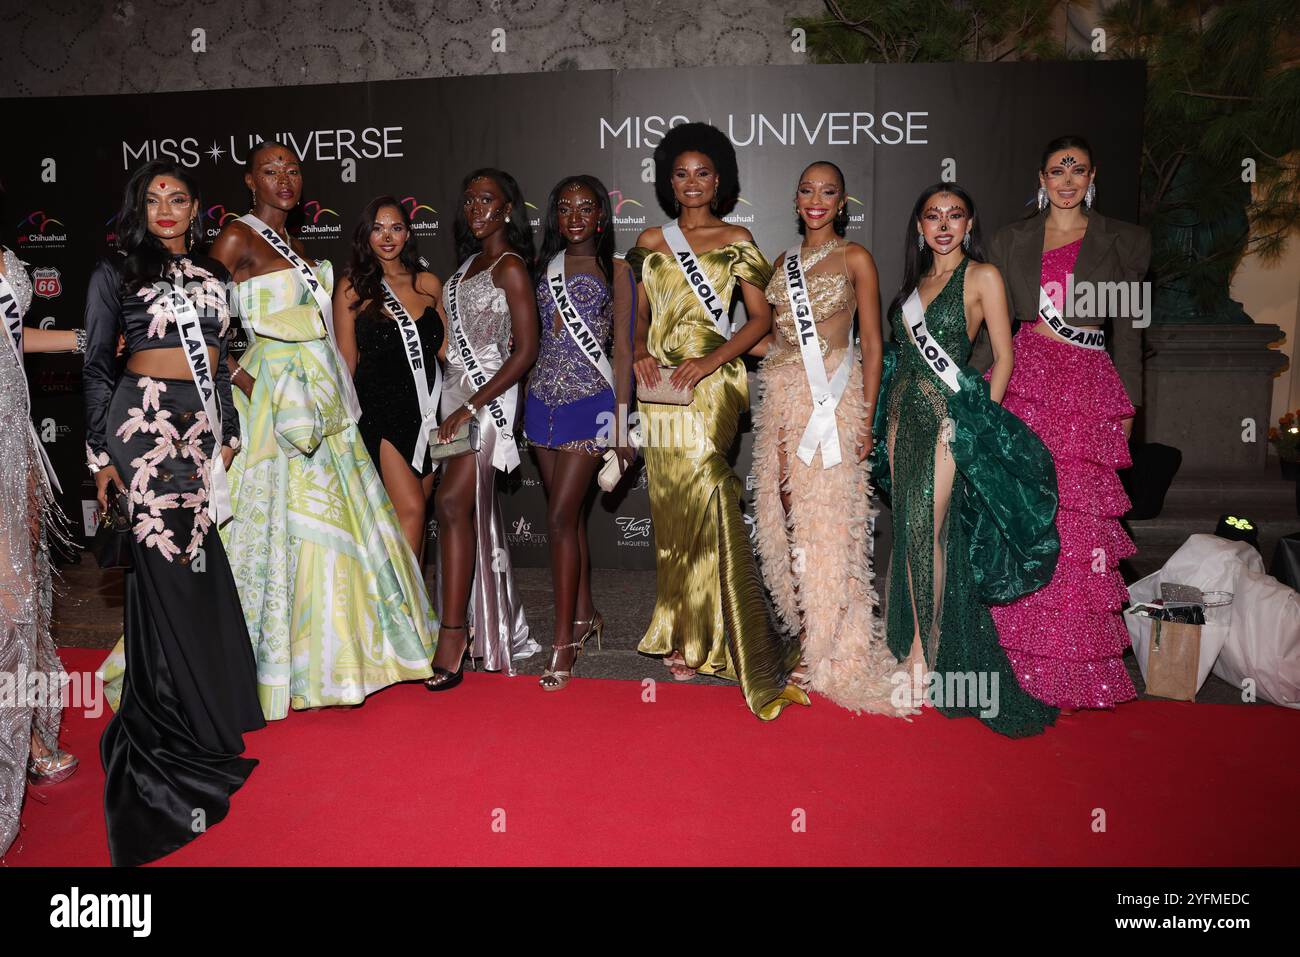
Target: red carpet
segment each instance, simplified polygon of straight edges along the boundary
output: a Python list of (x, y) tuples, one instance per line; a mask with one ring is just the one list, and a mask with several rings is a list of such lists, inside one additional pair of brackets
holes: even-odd
[[(850, 714), (818, 698), (811, 709), (792, 707), (770, 725), (751, 717), (737, 689), (657, 682), (655, 703), (644, 703), (638, 682), (578, 680), (561, 694), (543, 694), (533, 679), (471, 674), (460, 689), (435, 697), (416, 685), (386, 689), (357, 710), (298, 713), (246, 738), (247, 753), (263, 762), (233, 799), (229, 818), (161, 863), (187, 865), (1300, 865), (1300, 830), (1288, 825), (1300, 803), (1299, 714), (1281, 708), (1146, 702), (1066, 718), (1044, 736), (1015, 742), (998, 737), (972, 719), (949, 720), (929, 711), (910, 723)], [(97, 744), (108, 714), (90, 720), (69, 711), (63, 743), (82, 758), (82, 768), (66, 783), (29, 791), (22, 834), (4, 861), (10, 865), (107, 865)], [(94, 670), (104, 652), (63, 650), (67, 670)], [(1105, 812), (1105, 832), (1094, 831), (1095, 808)], [(807, 830), (792, 829), (800, 808)]]

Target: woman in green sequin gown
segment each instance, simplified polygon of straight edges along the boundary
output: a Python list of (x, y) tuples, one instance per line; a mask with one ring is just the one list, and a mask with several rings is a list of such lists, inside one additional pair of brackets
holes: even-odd
[[(908, 227), (907, 276), (889, 312), (893, 334), (877, 413), (875, 455), (889, 458), (871, 471), (892, 499), (894, 530), (887, 599), (887, 636), (891, 651), (906, 662), (914, 702), (932, 704), (948, 716), (976, 715), (996, 732), (1015, 737), (1037, 734), (1054, 721), (1056, 713), (1021, 690), (1002, 649), (988, 608), (1040, 588), (1051, 579), (1059, 549), (1054, 526), (1057, 496), (1054, 466), (1045, 447), (1023, 423), (998, 405), (1011, 373), (1012, 352), (1009, 317), (1002, 280), (995, 267), (981, 261), (972, 199), (956, 184), (937, 184), (921, 194)], [(965, 366), (981, 322), (988, 325), (996, 359), (990, 385)], [(936, 343), (956, 365), (955, 392), (922, 353)]]

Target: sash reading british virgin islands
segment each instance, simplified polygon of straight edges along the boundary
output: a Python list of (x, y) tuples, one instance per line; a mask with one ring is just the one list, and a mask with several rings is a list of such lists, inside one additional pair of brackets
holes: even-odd
[(166, 293), (175, 319), (177, 332), (205, 413), (215, 441), (210, 460), (209, 473), (210, 482), (207, 514), (220, 526), (232, 517), (232, 508), (226, 470), (221, 452), (223, 431), (215, 384), (199, 317), (192, 301), (182, 288), (173, 284)]
[(801, 261), (801, 247), (796, 245), (786, 253), (784, 267), (792, 314), (799, 342), (802, 360), (811, 395), (813, 410), (799, 444), (797, 455), (806, 465), (811, 465), (818, 448), (821, 452), (823, 469), (831, 468), (841, 463), (840, 445), (835, 413), (847, 383), (856, 349), (848, 349), (832, 381), (828, 382), (813, 311)]
[[(448, 280), (444, 288), (445, 303), (451, 335), (451, 348), (455, 348), (468, 375), (476, 390), (481, 389), (491, 378), (483, 368), (463, 328), (458, 305), (458, 290), (463, 277), (479, 253), (473, 253)], [(520, 461), (513, 433), (513, 426), (518, 388), (517, 384), (487, 404), (486, 408), (498, 433), (493, 454), (493, 466), (500, 471), (509, 472), (518, 466)]]
[(675, 260), (686, 277), (688, 285), (713, 322), (719, 333), (725, 340), (731, 337), (730, 321), (722, 297), (712, 287), (676, 220), (663, 224), (662, 230), (665, 241), (674, 255)]
[[(5, 276), (0, 275), (0, 313), (3, 317), (7, 332), (6, 338), (14, 352), (20, 370), (25, 369), (23, 346), (23, 315), (15, 289)], [(30, 398), (25, 374), (20, 374), (24, 399), (24, 413), (28, 423), (31, 436), (42, 461), (43, 468), (49, 484), (56, 491), (61, 494), (62, 490), (47, 453), (30, 418)]]
[(614, 388), (614, 374), (610, 363), (598, 341), (583, 319), (568, 293), (564, 262), (566, 253), (562, 249), (548, 264), (547, 285), (563, 325), (579, 348), (600, 373), (610, 387)]
[(332, 314), (332, 302), (328, 293), (310, 265), (275, 231), (251, 212), (238, 218), (255, 231), (280, 255), (287, 261), (316, 302), (330, 341), (338, 359), (340, 371), (339, 385), (346, 407), (354, 422), (360, 419), (361, 411), (351, 376), (347, 374), (347, 367), (338, 349)]
[[(1069, 344), (1083, 348), (1098, 350), (1105, 350), (1105, 337), (1103, 329), (1082, 329), (1066, 323), (1046, 290), (1040, 285), (1040, 293), (1038, 314), (1056, 338)], [(1066, 292), (1067, 297), (1072, 294), (1072, 282)]]
[(441, 370), (435, 356), (433, 360), (434, 378), (432, 387), (428, 387), (425, 359), (416, 321), (411, 317), (386, 280), (382, 284), (384, 306), (398, 324), (418, 400), (421, 421), (411, 462), (413, 468), (418, 472), (422, 471), (431, 438), (438, 426), (437, 415), (442, 387)]
[(918, 291), (914, 289), (903, 305), (902, 309), (909, 336), (928, 365), (952, 392), (957, 392), (960, 388), (956, 363), (931, 334), (926, 324), (924, 311)]

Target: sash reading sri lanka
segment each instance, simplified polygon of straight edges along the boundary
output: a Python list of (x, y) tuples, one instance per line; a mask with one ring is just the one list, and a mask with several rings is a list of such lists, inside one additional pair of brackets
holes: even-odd
[(686, 278), (689, 286), (712, 320), (720, 335), (727, 340), (731, 335), (730, 320), (722, 298), (712, 287), (676, 220), (663, 224), (662, 230), (664, 238)]
[[(6, 339), (13, 349), (20, 371), (25, 368), (23, 348), (23, 334), (22, 313), (16, 292), (5, 276), (0, 275), (0, 313), (3, 317), (7, 332)], [(30, 400), (25, 373), (21, 377), (25, 403), (24, 413), (27, 419), (31, 435), (42, 461), (43, 468), (50, 484), (56, 492), (63, 493), (47, 453), (30, 417)]]
[[(458, 306), (458, 288), (467, 270), (479, 254), (475, 253), (464, 262), (448, 280), (444, 287), (445, 304), (449, 322), (452, 347), (456, 349), (467, 374), (476, 389), (481, 389), (491, 378), (482, 367), (463, 329)], [(520, 461), (513, 433), (513, 420), (516, 408), (517, 385), (512, 385), (506, 392), (487, 403), (486, 408), (499, 435), (493, 453), (493, 466), (500, 471), (509, 472), (518, 466)]]
[(341, 369), (339, 386), (347, 409), (355, 422), (361, 418), (361, 411), (351, 376), (346, 373), (346, 365), (338, 349), (332, 314), (332, 301), (313, 269), (274, 230), (251, 212), (238, 218), (255, 231), (280, 255), (288, 262), (315, 300), (325, 326), (330, 343), (334, 349)]
[(567, 289), (564, 264), (565, 254), (562, 249), (548, 264), (547, 285), (561, 320), (572, 339), (613, 390), (614, 374), (610, 363), (603, 351), (601, 344), (592, 333), (569, 296)]
[(927, 364), (952, 392), (957, 393), (960, 388), (956, 363), (931, 334), (927, 326), (918, 291), (914, 289), (903, 305), (902, 310), (909, 335)]
[(828, 381), (815, 324), (815, 320), (802, 266), (800, 245), (796, 245), (786, 253), (784, 266), (792, 313), (799, 342), (802, 360), (812, 399), (813, 411), (799, 443), (797, 455), (806, 465), (811, 465), (818, 448), (822, 451), (822, 469), (829, 469), (841, 463), (841, 456), (838, 431), (835, 412), (849, 378), (856, 350), (849, 348), (832, 381)]
[(221, 452), (223, 432), (215, 382), (199, 317), (192, 301), (181, 287), (173, 285), (166, 291), (175, 319), (177, 332), (205, 413), (215, 440), (209, 467), (209, 484), (208, 515), (220, 526), (232, 517), (232, 508), (226, 470)]
[(1082, 329), (1066, 323), (1046, 290), (1040, 285), (1038, 316), (1046, 323), (1049, 330), (1058, 338), (1067, 343), (1084, 348), (1099, 350), (1105, 350), (1105, 337), (1103, 329)]
[(421, 421), (411, 462), (413, 468), (418, 472), (422, 471), (431, 436), (438, 429), (437, 416), (442, 386), (441, 370), (435, 356), (433, 360), (434, 376), (432, 387), (428, 387), (425, 360), (417, 325), (385, 279), (382, 283), (384, 306), (398, 324), (411, 373), (419, 405)]

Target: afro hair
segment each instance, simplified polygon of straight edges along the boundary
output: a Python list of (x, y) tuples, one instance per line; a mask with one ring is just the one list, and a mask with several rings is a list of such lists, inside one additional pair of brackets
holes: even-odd
[(734, 146), (726, 135), (712, 125), (694, 122), (673, 127), (663, 138), (654, 151), (656, 197), (666, 213), (676, 216), (676, 202), (672, 185), (673, 166), (677, 158), (687, 152), (698, 152), (708, 156), (714, 165), (718, 178), (716, 211), (719, 216), (727, 215), (735, 207), (740, 191), (737, 161)]

